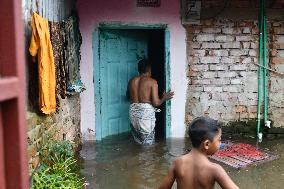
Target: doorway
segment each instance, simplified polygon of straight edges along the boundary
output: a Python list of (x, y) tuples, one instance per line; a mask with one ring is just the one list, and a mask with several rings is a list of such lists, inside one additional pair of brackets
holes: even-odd
[[(165, 80), (166, 82), (165, 73), (165, 42), (165, 32), (166, 31), (162, 30), (157, 29), (159, 30), (151, 30), (147, 31), (148, 41), (148, 58), (149, 60), (152, 64), (152, 78), (156, 79), (158, 84), (159, 93), (160, 99), (162, 96), (164, 90), (165, 92)], [(165, 103), (164, 103), (158, 108), (162, 110), (161, 111), (161, 112), (156, 113), (156, 123), (155, 132), (156, 138), (164, 138), (165, 136)]]
[[(159, 95), (161, 96), (164, 90), (167, 90), (167, 86), (169, 86), (169, 73), (167, 64), (168, 56), (166, 45), (166, 28), (136, 28), (104, 27), (106, 26), (100, 28), (97, 34), (97, 43), (94, 35), (94, 44), (98, 44), (98, 58), (94, 60), (94, 72), (95, 86), (96, 123), (96, 140), (100, 140), (108, 136), (115, 135), (127, 132), (130, 132), (130, 125), (128, 113), (129, 103), (126, 97), (126, 90), (128, 81), (134, 76), (138, 75), (137, 62), (142, 58), (148, 58), (152, 63), (152, 77), (157, 80), (159, 87)], [(163, 138), (167, 136), (167, 131), (169, 124), (169, 109), (170, 104), (164, 104), (159, 108), (163, 111), (156, 113), (156, 127), (155, 129), (157, 138)]]

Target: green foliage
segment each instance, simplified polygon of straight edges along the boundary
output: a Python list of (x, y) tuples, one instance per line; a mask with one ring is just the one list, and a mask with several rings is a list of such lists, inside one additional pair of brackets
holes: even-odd
[(31, 189), (81, 189), (83, 185), (83, 179), (79, 178), (79, 175), (73, 172), (73, 167), (76, 163), (76, 160), (72, 158), (69, 158), (64, 161), (63, 162), (61, 158), (55, 158), (52, 166), (50, 167), (46, 167), (41, 169), (33, 175), (33, 181)]
[(74, 154), (72, 144), (68, 141), (57, 141), (55, 142), (50, 142), (46, 144), (39, 150), (39, 154), (43, 163), (48, 164), (50, 163), (48, 162), (52, 162), (53, 158), (58, 157), (62, 158), (62, 160), (72, 157), (74, 157)]
[(32, 184), (31, 189), (82, 189), (84, 181), (79, 176), (77, 162), (74, 157), (74, 153), (72, 148), (72, 144), (68, 141), (59, 141), (57, 142), (51, 142), (45, 145), (40, 151), (40, 155), (42, 160), (41, 165), (37, 171), (33, 175), (32, 180)]

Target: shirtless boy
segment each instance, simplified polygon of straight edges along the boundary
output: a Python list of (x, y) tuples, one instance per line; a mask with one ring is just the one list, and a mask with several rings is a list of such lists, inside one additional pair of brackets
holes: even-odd
[(155, 139), (155, 123), (156, 119), (155, 117), (156, 107), (160, 106), (164, 102), (172, 98), (174, 94), (173, 92), (164, 92), (162, 98), (159, 98), (158, 91), (158, 85), (156, 80), (151, 77), (151, 65), (149, 61), (145, 59), (143, 59), (138, 62), (138, 67), (139, 75), (134, 77), (129, 81), (128, 85), (128, 89), (127, 93), (130, 100), (130, 105), (129, 114), (131, 125), (132, 133), (135, 141), (141, 144), (152, 144)]
[(207, 156), (215, 153), (219, 148), (221, 141), (221, 129), (217, 121), (209, 118), (202, 117), (200, 118), (194, 119), (189, 128), (189, 134), (193, 147), (191, 151), (187, 154), (177, 158), (173, 163), (168, 172), (168, 175), (164, 179), (159, 188), (160, 189), (170, 189), (175, 180), (177, 183), (177, 189), (213, 189), (216, 181), (220, 185), (222, 189), (239, 189), (238, 187), (231, 179), (220, 165), (213, 163), (208, 160)]

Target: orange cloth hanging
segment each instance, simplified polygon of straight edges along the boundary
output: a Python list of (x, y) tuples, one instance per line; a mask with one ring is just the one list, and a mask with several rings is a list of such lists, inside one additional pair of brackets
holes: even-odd
[(39, 101), (40, 109), (44, 114), (48, 114), (52, 113), (56, 111), (56, 98), (55, 89), (56, 83), (55, 68), (53, 52), (50, 37), (48, 22), (48, 20), (43, 18), (37, 14), (33, 13), (31, 20), (32, 33), (29, 51), (34, 61), (37, 54), (38, 58), (39, 86)]

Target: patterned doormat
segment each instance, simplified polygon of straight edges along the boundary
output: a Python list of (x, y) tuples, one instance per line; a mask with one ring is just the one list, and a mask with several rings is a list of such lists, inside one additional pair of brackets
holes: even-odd
[(253, 164), (258, 164), (270, 161), (277, 159), (277, 156), (260, 150), (250, 144), (238, 143), (235, 144), (229, 141), (222, 143), (222, 149), (218, 151), (218, 152), (211, 156), (209, 156), (209, 158), (219, 162), (221, 162), (227, 165), (237, 169), (246, 167), (247, 166)]

